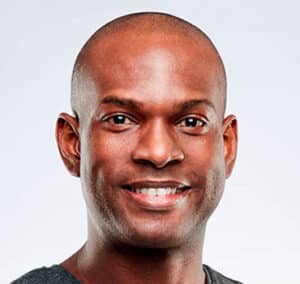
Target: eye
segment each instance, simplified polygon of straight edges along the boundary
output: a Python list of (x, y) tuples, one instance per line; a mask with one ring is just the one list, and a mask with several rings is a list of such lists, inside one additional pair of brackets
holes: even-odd
[(184, 117), (186, 118), (180, 120), (177, 124), (178, 127), (179, 125), (180, 130), (187, 134), (196, 135), (204, 134), (208, 129), (207, 124), (208, 126), (208, 122), (204, 119), (202, 119), (198, 117), (188, 116), (190, 117)]
[(124, 115), (116, 115), (112, 117), (107, 120), (108, 121), (110, 121), (116, 124), (122, 124), (130, 122), (130, 120)]
[(193, 128), (201, 126), (200, 127), (207, 125), (206, 124), (206, 122), (202, 119), (201, 119), (194, 117), (187, 117), (180, 121), (178, 125), (181, 127), (188, 127)]
[(105, 118), (101, 121), (103, 121), (106, 128), (111, 130), (114, 131), (120, 131), (125, 130), (132, 126), (132, 125), (136, 124), (136, 122), (128, 116), (123, 114), (116, 114)]

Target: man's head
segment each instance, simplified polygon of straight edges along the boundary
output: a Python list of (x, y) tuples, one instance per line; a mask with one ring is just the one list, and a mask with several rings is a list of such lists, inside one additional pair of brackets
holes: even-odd
[(115, 242), (144, 247), (175, 247), (202, 237), (207, 219), (216, 207), (222, 195), (225, 180), (231, 173), (236, 156), (237, 136), (236, 118), (231, 115), (224, 119), (226, 95), (226, 78), (222, 61), (216, 49), (206, 35), (193, 25), (170, 15), (155, 13), (142, 13), (130, 15), (114, 20), (98, 30), (88, 41), (80, 52), (74, 67), (72, 82), (72, 106), (75, 117), (62, 113), (57, 122), (57, 139), (61, 155), (66, 166), (73, 175), (81, 177), (83, 192), (87, 206), (90, 232), (107, 242)]

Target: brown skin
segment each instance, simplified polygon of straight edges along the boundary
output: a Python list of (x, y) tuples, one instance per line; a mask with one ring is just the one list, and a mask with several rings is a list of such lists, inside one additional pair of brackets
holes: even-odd
[[(206, 222), (222, 197), (225, 180), (231, 173), (236, 156), (237, 142), (237, 120), (232, 114), (224, 118), (224, 83), (221, 79), (219, 60), (215, 51), (204, 38), (193, 44), (188, 37), (150, 33), (137, 37), (129, 30), (90, 45), (84, 57), (84, 69), (80, 72), (76, 87), (85, 94), (84, 107), (78, 110), (79, 119), (64, 113), (60, 114), (57, 124), (57, 141), (63, 161), (73, 175), (80, 176), (88, 213), (88, 240), (80, 250), (61, 264), (83, 283), (198, 283), (205, 283), (205, 276), (202, 268), (202, 252)], [(141, 180), (171, 180), (187, 184), (191, 187), (182, 203), (172, 209), (157, 211), (142, 208), (131, 202), (123, 186)], [(187, 104), (190, 100), (197, 100), (197, 103)], [(184, 102), (188, 107), (183, 109)]]

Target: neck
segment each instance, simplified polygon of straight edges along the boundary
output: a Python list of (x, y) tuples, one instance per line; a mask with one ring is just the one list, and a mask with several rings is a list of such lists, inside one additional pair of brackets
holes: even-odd
[(204, 233), (205, 229), (198, 236), (196, 242), (192, 241), (185, 245), (177, 248), (144, 248), (108, 243), (101, 241), (89, 230), (89, 238), (82, 248), (71, 257), (61, 264), (82, 283), (87, 284), (116, 283), (133, 284), (142, 283), (146, 284), (151, 283), (156, 283), (173, 284), (178, 283), (205, 284), (205, 275), (202, 268), (202, 257)]

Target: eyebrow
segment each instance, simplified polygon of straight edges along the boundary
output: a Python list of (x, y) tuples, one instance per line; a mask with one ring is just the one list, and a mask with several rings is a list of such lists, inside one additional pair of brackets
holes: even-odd
[(214, 110), (216, 113), (216, 111), (215, 107), (213, 103), (207, 99), (191, 99), (193, 100), (186, 101), (179, 105), (180, 112), (184, 112), (192, 108), (203, 104), (208, 106)]
[(134, 109), (139, 109), (142, 107), (142, 103), (136, 101), (131, 99), (124, 98), (120, 98), (116, 96), (107, 96), (101, 100), (100, 105), (103, 104), (110, 104), (122, 107), (128, 107)]
[[(126, 107), (134, 109), (139, 110), (142, 108), (143, 104), (142, 102), (139, 102), (135, 100), (124, 98), (120, 98), (116, 96), (107, 96), (101, 100), (100, 105), (103, 104), (110, 104), (115, 105), (121, 107)], [(193, 99), (191, 100), (185, 101), (181, 103), (176, 103), (174, 108), (179, 110), (179, 112), (184, 112), (190, 109), (199, 105), (206, 105), (213, 109), (216, 113), (216, 111), (215, 107), (213, 103), (207, 99)]]

